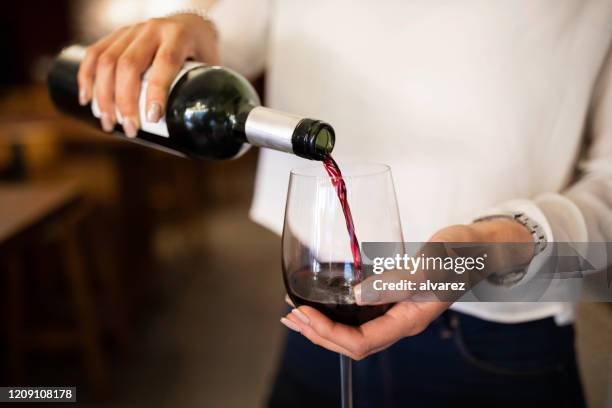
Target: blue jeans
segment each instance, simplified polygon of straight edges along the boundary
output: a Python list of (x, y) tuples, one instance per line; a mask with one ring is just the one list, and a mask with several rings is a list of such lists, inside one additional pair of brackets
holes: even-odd
[[(584, 407), (584, 400), (575, 358), (573, 326), (556, 326), (552, 318), (516, 324), (503, 324), (491, 322), (449, 310), (436, 319), (421, 335), (403, 339), (388, 349), (353, 364), (353, 378), (355, 407), (514, 407)], [(284, 351), (268, 403), (268, 407), (340, 407), (339, 380), (339, 356), (312, 344), (298, 333), (289, 332)]]

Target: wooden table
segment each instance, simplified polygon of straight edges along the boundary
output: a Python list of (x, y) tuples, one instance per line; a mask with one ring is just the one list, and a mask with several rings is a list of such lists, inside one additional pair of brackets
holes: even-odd
[[(89, 212), (78, 183), (69, 181), (50, 183), (0, 183), (0, 254), (6, 266), (0, 268), (0, 278), (6, 281), (6, 313), (9, 354), (9, 363), (12, 379), (17, 385), (24, 380), (25, 363), (24, 355), (29, 348), (63, 348), (76, 345), (82, 352), (87, 370), (94, 389), (104, 389), (106, 381), (106, 369), (99, 338), (99, 324), (87, 269), (84, 264), (83, 251), (78, 233), (79, 227)], [(54, 241), (59, 246), (58, 255), (62, 262), (77, 324), (74, 329), (65, 329), (42, 332), (25, 328), (25, 305), (27, 301), (25, 274), (29, 272), (24, 266), (25, 257), (37, 255), (31, 253), (30, 246), (42, 235), (46, 235), (53, 230)]]
[(80, 190), (77, 183), (68, 181), (56, 183), (0, 183), (0, 246), (17, 238), (30, 229), (41, 224), (72, 203), (76, 202), (81, 196)]

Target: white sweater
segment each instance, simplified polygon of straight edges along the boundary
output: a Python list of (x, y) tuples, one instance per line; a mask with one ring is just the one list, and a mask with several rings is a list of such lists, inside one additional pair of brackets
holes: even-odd
[[(381, 162), (392, 166), (406, 241), (425, 241), (434, 231), (448, 225), (467, 222), (492, 208), (524, 211), (544, 227), (549, 241), (612, 241), (612, 58), (607, 57), (612, 42), (612, 0), (527, 0), (505, 1), (475, 0), (434, 1), (428, 0), (275, 0), (221, 0), (210, 13), (219, 28), (223, 63), (251, 76), (267, 70), (267, 106), (328, 121), (336, 129), (337, 141), (334, 155), (337, 160)], [(261, 150), (251, 216), (257, 222), (281, 234), (289, 170), (306, 161), (282, 153)], [(453, 308), (482, 318), (502, 322), (521, 322), (554, 315), (559, 323), (572, 321), (572, 305), (565, 303), (456, 303)]]

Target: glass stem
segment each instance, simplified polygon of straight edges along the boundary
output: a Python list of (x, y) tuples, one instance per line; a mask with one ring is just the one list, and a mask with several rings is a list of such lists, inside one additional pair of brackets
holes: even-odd
[(353, 408), (353, 401), (352, 378), (352, 359), (340, 353), (340, 366), (341, 388), (341, 408)]

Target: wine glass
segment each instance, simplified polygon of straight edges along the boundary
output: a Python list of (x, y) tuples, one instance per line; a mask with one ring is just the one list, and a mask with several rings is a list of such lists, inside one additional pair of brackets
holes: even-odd
[[(282, 242), (282, 265), (285, 288), (295, 306), (307, 305), (316, 309), (334, 321), (354, 326), (360, 325), (385, 313), (392, 305), (356, 305), (353, 287), (372, 274), (371, 262), (359, 252), (359, 242), (389, 242), (398, 246), (396, 253), (403, 253), (403, 237), (391, 171), (388, 166), (380, 164), (346, 164), (342, 166), (342, 174), (333, 159), (329, 158), (323, 164), (319, 163), (292, 170), (290, 176)], [(352, 407), (351, 358), (340, 355), (342, 407)]]

